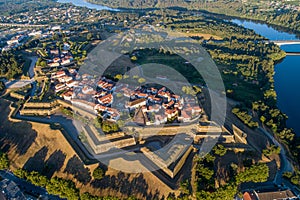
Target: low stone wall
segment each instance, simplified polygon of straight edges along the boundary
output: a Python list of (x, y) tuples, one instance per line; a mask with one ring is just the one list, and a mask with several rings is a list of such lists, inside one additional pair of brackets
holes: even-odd
[(193, 148), (191, 145), (182, 156), (174, 168), (173, 172), (173, 176), (172, 178), (176, 176), (183, 166), (184, 165), (187, 158), (193, 149)]
[[(90, 146), (96, 155), (107, 151), (113, 148), (121, 148), (136, 145), (135, 139), (133, 137), (125, 138), (123, 137), (125, 136), (118, 137), (119, 140), (111, 141), (109, 141), (109, 137), (106, 138), (106, 141), (105, 141), (102, 136), (102, 143), (98, 145), (96, 144), (95, 143), (88, 131), (87, 131), (85, 127), (82, 127), (84, 134), (85, 135)], [(93, 134), (97, 137), (95, 134), (96, 133), (90, 133)]]
[(48, 102), (26, 102), (23, 107), (26, 108), (50, 108), (54, 107), (58, 105), (58, 103), (55, 99), (54, 101)]
[(207, 134), (195, 135), (194, 140), (196, 143), (200, 141), (202, 139), (214, 139), (218, 138), (218, 141), (224, 143), (235, 143), (235, 139), (234, 135), (222, 135), (221, 133), (219, 134), (208, 134), (210, 133)]
[(236, 142), (241, 142), (239, 143), (247, 144), (247, 139), (246, 141), (247, 135), (247, 134), (242, 131), (242, 130), (237, 127), (238, 126), (233, 125), (233, 133), (235, 137)]
[(168, 176), (173, 178), (174, 176), (173, 171), (170, 169), (168, 167), (161, 159), (157, 158), (157, 155), (156, 155), (146, 147), (142, 147), (144, 148), (141, 148), (141, 152), (152, 162), (156, 165), (168, 175)]
[(95, 113), (91, 113), (87, 111), (73, 105), (72, 103), (62, 100), (58, 99), (60, 100), (57, 100), (58, 103), (64, 107), (68, 107), (72, 109), (74, 112), (78, 112), (81, 115), (87, 117), (91, 119), (95, 119), (96, 118), (96, 114)]
[(125, 136), (125, 133), (124, 132), (120, 132), (112, 133), (105, 135), (102, 131), (101, 136), (98, 130), (93, 126), (89, 126), (91, 130), (96, 137), (99, 142), (115, 139), (120, 138)]
[(10, 95), (11, 97), (22, 100), (25, 100), (26, 96), (24, 95), (19, 94), (14, 92), (11, 92)]
[(55, 114), (55, 113), (59, 108), (59, 106), (57, 106), (52, 108), (46, 109), (21, 109), (20, 112), (21, 115), (50, 115)]
[(198, 132), (207, 133), (213, 133), (211, 132), (216, 133), (223, 132), (223, 131), (222, 127), (212, 126), (203, 126), (199, 125), (197, 130)]
[(56, 101), (58, 100), (54, 100), (50, 102), (28, 102), (24, 103), (23, 108), (20, 110), (20, 114), (23, 115), (50, 115), (55, 114), (55, 113), (60, 107), (59, 103)]
[(173, 178), (176, 176), (183, 166), (184, 165), (187, 158), (193, 149), (192, 145), (186, 149), (186, 150), (177, 162), (173, 170), (169, 168), (171, 166), (167, 166), (166, 163), (162, 162), (161, 159), (157, 158), (157, 155), (156, 155), (147, 148), (146, 147), (142, 148), (141, 147), (141, 152), (150, 160), (154, 163), (170, 177)]

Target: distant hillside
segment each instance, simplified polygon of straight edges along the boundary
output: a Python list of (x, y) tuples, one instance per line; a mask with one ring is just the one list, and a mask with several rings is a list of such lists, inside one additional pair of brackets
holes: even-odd
[(1, 16), (7, 16), (18, 13), (23, 12), (30, 11), (28, 12), (35, 11), (41, 9), (47, 8), (48, 6), (53, 5), (55, 4), (56, 0), (40, 0), (36, 1), (26, 0), (0, 0), (0, 10)]
[(172, 7), (181, 7), (188, 8), (190, 5), (195, 4), (199, 4), (203, 3), (204, 0), (200, 0), (192, 3), (193, 2), (182, 0), (128, 0), (87, 0), (88, 2), (105, 5), (110, 7), (117, 8), (131, 8), (138, 9), (153, 8)]
[(159, 8), (174, 7), (195, 10), (205, 10), (214, 13), (222, 14), (230, 16), (238, 17), (266, 22), (266, 23), (286, 28), (292, 31), (296, 31), (300, 33), (300, 7), (299, 2), (295, 1), (290, 1), (280, 2), (268, 0), (263, 1), (251, 0), (182, 0), (87, 0), (88, 2), (104, 5), (115, 8), (147, 9), (152, 8)]

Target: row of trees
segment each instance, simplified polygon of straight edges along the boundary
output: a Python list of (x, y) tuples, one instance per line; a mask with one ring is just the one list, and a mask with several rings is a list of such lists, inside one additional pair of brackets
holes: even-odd
[(9, 164), (10, 164), (7, 154), (4, 153), (0, 151), (0, 170), (7, 169), (9, 168)]
[[(54, 177), (50, 178), (50, 179), (36, 171), (32, 171), (30, 172), (23, 169), (18, 169), (13, 172), (18, 177), (24, 179), (37, 186), (45, 188), (49, 194), (57, 195), (62, 198), (77, 200), (79, 199), (84, 200), (115, 200), (119, 198), (109, 196), (103, 197), (94, 196), (88, 193), (80, 193), (80, 190), (78, 189), (73, 181), (58, 177)], [(0, 152), (0, 170), (9, 169), (10, 162), (6, 153)], [(96, 180), (100, 180), (104, 177), (105, 173), (105, 168), (99, 165), (93, 172), (93, 178)], [(131, 197), (127, 200), (132, 200), (136, 198)]]
[(178, 11), (175, 13), (171, 10), (166, 10), (167, 14), (172, 20), (166, 22), (166, 27), (179, 31), (183, 32), (187, 32), (191, 35), (196, 39), (204, 39), (200, 37), (196, 37), (197, 34), (202, 35), (207, 34), (212, 35), (212, 37), (216, 39), (241, 38), (245, 41), (246, 40), (260, 40), (264, 38), (258, 35), (252, 30), (241, 27), (233, 23), (225, 21), (219, 18), (216, 18), (213, 16), (208, 15), (196, 16), (189, 12), (183, 11)]
[(251, 128), (257, 128), (258, 126), (258, 122), (253, 121), (252, 116), (247, 113), (247, 110), (242, 110), (239, 108), (233, 108), (232, 111), (232, 113), (236, 115), (243, 123), (247, 125)]
[(19, 169), (15, 171), (15, 175), (30, 182), (35, 185), (38, 186), (46, 188), (49, 194), (58, 195), (62, 198), (73, 199), (78, 199), (79, 195), (79, 190), (76, 188), (75, 183), (70, 180), (66, 180), (61, 178), (55, 177), (50, 179), (50, 180), (45, 176), (42, 175), (37, 172), (34, 171), (30, 172), (27, 171), (22, 169)]
[(96, 128), (101, 128), (102, 131), (106, 133), (109, 133), (116, 132), (120, 129), (118, 124), (116, 123), (105, 120), (104, 121), (101, 117), (97, 117), (96, 119), (95, 117), (94, 124)]
[[(94, 196), (89, 193), (80, 193), (80, 190), (78, 189), (73, 181), (62, 178), (57, 177), (53, 177), (49, 179), (45, 176), (35, 171), (29, 172), (23, 169), (19, 169), (14, 172), (14, 174), (19, 177), (26, 180), (37, 186), (43, 187), (46, 188), (47, 192), (50, 194), (57, 195), (62, 198), (78, 200), (78, 199), (85, 200), (115, 200), (119, 198), (109, 196), (103, 197)], [(94, 170), (93, 175), (94, 179), (95, 179), (99, 180), (103, 178), (105, 172), (103, 168), (99, 167), (98, 167)], [(136, 199), (132, 197), (130, 198), (127, 199)]]
[(0, 93), (6, 89), (5, 85), (3, 81), (0, 81)]
[(270, 156), (274, 154), (279, 154), (281, 150), (280, 147), (273, 145), (270, 146), (263, 150), (263, 154), (266, 156)]
[(298, 186), (300, 186), (300, 171), (298, 170), (297, 169), (294, 173), (290, 172), (285, 172), (283, 175), (283, 177), (289, 180), (294, 184)]

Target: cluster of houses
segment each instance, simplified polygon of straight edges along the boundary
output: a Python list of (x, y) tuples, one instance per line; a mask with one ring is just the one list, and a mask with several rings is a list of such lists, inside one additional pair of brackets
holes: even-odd
[[(135, 115), (143, 118), (142, 123), (145, 125), (152, 125), (163, 124), (167, 122), (176, 120), (180, 122), (188, 122), (200, 114), (202, 110), (201, 109), (194, 98), (188, 97), (182, 97), (171, 92), (165, 87), (159, 88), (143, 86), (133, 89), (127, 84), (121, 84), (117, 86), (116, 83), (109, 79), (103, 77), (99, 80), (88, 74), (79, 75), (75, 69), (70, 69), (67, 71), (61, 70), (51, 75), (51, 82), (55, 84), (55, 92), (57, 93), (66, 100), (72, 102), (72, 104), (80, 107), (86, 110), (100, 115), (103, 119), (115, 122), (120, 118), (120, 110), (127, 111)], [(124, 107), (120, 109), (111, 108), (111, 106), (114, 100), (114, 95), (120, 93), (129, 100), (120, 107)]]
[[(35, 37), (36, 38), (43, 39), (52, 37), (55, 34), (59, 34), (63, 33), (67, 35), (71, 33), (69, 30), (62, 30), (62, 26), (55, 26), (48, 28), (46, 28), (41, 25), (40, 26), (42, 27), (29, 28), (25, 28), (24, 26), (23, 31), (21, 28), (15, 29), (11, 29), (12, 34), (5, 35), (4, 40), (5, 41), (7, 45), (3, 47), (2, 51), (7, 51), (11, 49), (14, 49), (22, 45), (31, 38)], [(70, 46), (68, 43), (64, 43), (64, 51), (66, 51), (62, 53), (66, 53), (67, 50), (69, 50)]]
[[(165, 87), (152, 87), (142, 86), (134, 89), (127, 84), (122, 84), (118, 85), (113, 81), (104, 77), (99, 80), (88, 74), (79, 75), (75, 69), (70, 69), (67, 71), (61, 70), (51, 75), (51, 80), (55, 85), (55, 92), (60, 94), (61, 97), (75, 105), (80, 107), (88, 111), (93, 112), (99, 115), (104, 119), (116, 122), (120, 117), (120, 110), (127, 111), (134, 114), (135, 117), (140, 118), (143, 125), (152, 125), (163, 124), (168, 121), (189, 122), (200, 114), (202, 110), (199, 106), (194, 97), (187, 96), (182, 97), (171, 92)], [(111, 106), (115, 98), (115, 94), (121, 94), (127, 100), (116, 109)]]
[(63, 49), (62, 50), (58, 49), (54, 49), (48, 50), (48, 54), (50, 55), (51, 59), (49, 59), (47, 65), (49, 66), (47, 67), (52, 67), (67, 66), (73, 64), (73, 60), (74, 60), (72, 55), (70, 52), (70, 44), (65, 42), (63, 45)]
[(132, 91), (125, 86), (118, 89), (117, 92), (123, 92), (123, 95), (129, 97), (129, 101), (126, 103), (125, 108), (129, 109), (130, 112), (134, 111), (136, 119), (136, 122), (146, 125), (157, 125), (166, 123), (167, 121), (190, 122), (194, 117), (199, 116), (202, 110), (197, 103), (195, 98), (189, 97), (182, 97), (171, 92), (165, 87), (158, 88), (154, 87), (144, 87), (146, 86), (139, 87)]
[(114, 82), (104, 77), (98, 81), (92, 76), (88, 74), (79, 75), (75, 69), (69, 69), (68, 71), (62, 70), (52, 74), (51, 77), (51, 82), (55, 84), (54, 88), (56, 93), (66, 100), (71, 102), (72, 104), (81, 108), (89, 112), (94, 113), (101, 115), (104, 119), (113, 121), (114, 122), (118, 120), (120, 116), (120, 114), (117, 109), (111, 108), (111, 104), (113, 103), (113, 92), (116, 88)]
[(18, 35), (14, 37), (7, 41), (7, 44), (10, 45), (15, 45), (21, 43), (26, 37), (26, 35), (21, 34), (19, 35)]
[(28, 35), (23, 33), (21, 33), (16, 35), (10, 39), (6, 41), (7, 45), (8, 46), (6, 46), (1, 50), (4, 51), (8, 51), (8, 50), (16, 48), (20, 46), (25, 42), (28, 37)]
[(2, 16), (0, 17), (0, 21), (4, 23), (8, 23), (29, 24), (29, 25), (36, 24), (49, 24), (54, 21), (57, 22), (57, 21), (61, 22), (72, 23), (79, 22), (83, 21), (83, 18), (87, 18), (95, 16), (97, 12), (93, 10), (87, 11), (84, 13), (82, 13), (82, 9), (74, 7), (69, 5), (62, 4), (60, 5), (51, 5), (43, 6), (46, 8), (42, 9), (36, 9), (28, 11), (27, 10), (23, 12), (18, 12), (15, 14), (6, 16)]

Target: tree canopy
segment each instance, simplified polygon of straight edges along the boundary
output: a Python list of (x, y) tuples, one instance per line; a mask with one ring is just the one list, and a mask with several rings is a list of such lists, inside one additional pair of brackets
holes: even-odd
[(236, 178), (236, 182), (239, 184), (245, 182), (254, 182), (256, 183), (261, 182), (266, 182), (269, 176), (269, 169), (267, 165), (265, 164), (257, 164), (255, 165), (250, 166), (252, 167), (245, 168), (245, 170), (244, 171), (237, 174)]

